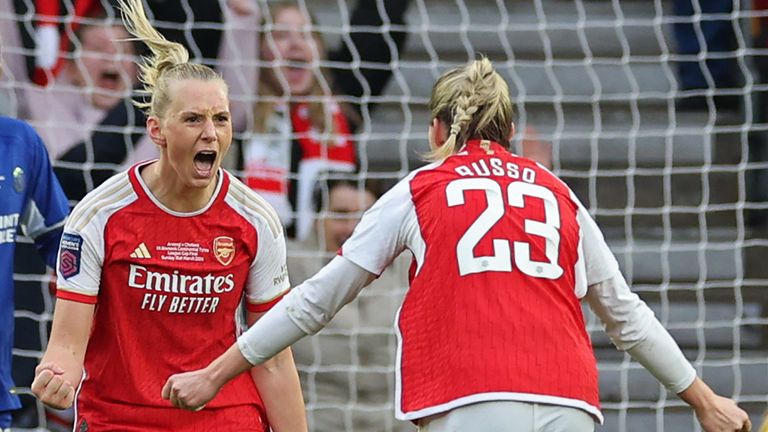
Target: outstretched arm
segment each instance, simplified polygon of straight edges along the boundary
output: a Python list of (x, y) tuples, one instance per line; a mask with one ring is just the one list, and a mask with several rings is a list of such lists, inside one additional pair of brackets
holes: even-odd
[(731, 400), (717, 395), (700, 379), (671, 336), (656, 318), (651, 310), (636, 294), (631, 292), (623, 277), (619, 274), (600, 283), (591, 285), (586, 296), (589, 305), (602, 322), (606, 331), (615, 345), (620, 349), (627, 352), (671, 391), (675, 393), (693, 408), (704, 430), (708, 432), (735, 431), (749, 431), (751, 427), (747, 414)]
[(324, 327), (342, 307), (354, 299), (362, 288), (373, 280), (375, 276), (343, 257), (337, 256), (313, 277), (294, 289), (241, 336), (227, 351), (201, 370), (171, 376), (164, 387), (162, 396), (179, 408), (194, 410), (200, 409), (214, 397), (222, 386), (236, 376), (252, 367), (266, 362), (306, 335), (315, 333)]

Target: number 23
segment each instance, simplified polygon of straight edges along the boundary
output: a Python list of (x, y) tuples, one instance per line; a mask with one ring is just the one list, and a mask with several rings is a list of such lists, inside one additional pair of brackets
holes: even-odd
[[(509, 239), (493, 239), (493, 255), (476, 257), (473, 252), (478, 243), (503, 216), (505, 212), (505, 205), (500, 184), (490, 178), (467, 178), (455, 180), (449, 183), (446, 189), (448, 207), (453, 207), (464, 204), (464, 191), (477, 190), (485, 192), (487, 207), (458, 241), (456, 248), (459, 272), (461, 276), (489, 271), (511, 272), (513, 262), (510, 256)], [(544, 203), (545, 222), (526, 219), (524, 223), (525, 234), (546, 238), (545, 254), (548, 261), (535, 261), (531, 259), (530, 243), (523, 241), (514, 241), (514, 262), (521, 271), (528, 276), (556, 280), (563, 274), (563, 270), (558, 264), (558, 254), (560, 239), (560, 216), (556, 199), (552, 191), (539, 185), (519, 181), (510, 183), (507, 188), (507, 205), (517, 208), (524, 208), (526, 196), (542, 199)]]

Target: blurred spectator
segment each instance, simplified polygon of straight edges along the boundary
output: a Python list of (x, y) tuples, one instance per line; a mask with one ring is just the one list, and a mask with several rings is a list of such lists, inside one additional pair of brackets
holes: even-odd
[(95, 126), (102, 121), (108, 111), (124, 98), (136, 82), (137, 74), (134, 45), (130, 42), (125, 42), (130, 36), (123, 26), (116, 21), (113, 25), (104, 23), (98, 24), (92, 20), (85, 24), (81, 25), (76, 33), (79, 44), (72, 57), (64, 61), (61, 71), (48, 87), (33, 87), (27, 90), (29, 109), (29, 119), (47, 144), (51, 158), (56, 159), (80, 141), (88, 140)]
[[(26, 26), (22, 30), (27, 48), (34, 48), (34, 58), (30, 57), (28, 61), (32, 81), (39, 85), (45, 86), (64, 69), (65, 58), (61, 54), (69, 50), (70, 42), (65, 35), (69, 32), (76, 32), (84, 18), (101, 12), (105, 7), (113, 11), (117, 0), (72, 0), (66, 3), (66, 9), (62, 10), (62, 0), (35, 0), (18, 5), (19, 14), (34, 12), (38, 19), (31, 34)], [(193, 59), (211, 66), (213, 61), (217, 58), (221, 35), (222, 10), (218, 1), (200, 0), (167, 1), (163, 0), (146, 0), (150, 12), (158, 27), (168, 39), (185, 44), (188, 48)], [(28, 10), (28, 6), (32, 6), (32, 11)], [(188, 22), (194, 24), (187, 27)], [(61, 31), (67, 27), (67, 31)]]
[[(676, 41), (678, 54), (693, 57), (705, 51), (707, 60), (695, 61), (681, 61), (678, 66), (679, 85), (682, 91), (737, 89), (740, 79), (736, 56), (737, 45), (734, 30), (735, 21), (725, 16), (733, 11), (733, 0), (675, 0), (673, 4), (675, 16), (685, 21), (674, 23), (673, 28)], [(708, 110), (707, 96), (698, 93), (682, 95), (676, 105), (679, 110)], [(713, 101), (717, 110), (735, 111), (740, 108), (741, 96), (733, 94), (722, 94), (716, 92)]]
[[(269, 201), (277, 211), (291, 236), (301, 240), (309, 234), (312, 222), (312, 193), (318, 174), (325, 170), (353, 172), (356, 168), (356, 147), (352, 135), (360, 126), (368, 108), (359, 101), (363, 96), (379, 96), (392, 74), (391, 68), (360, 68), (361, 80), (351, 67), (326, 68), (326, 50), (321, 35), (310, 27), (316, 24), (302, 7), (290, 2), (271, 5), (263, 14), (262, 23), (264, 31), (260, 40), (260, 58), (266, 65), (260, 74), (251, 122), (241, 146), (237, 168), (243, 170), (245, 182)], [(350, 35), (351, 44), (345, 44), (338, 50), (327, 54), (329, 63), (349, 65), (356, 54), (361, 62), (387, 65), (396, 58), (405, 41), (405, 33), (378, 31), (353, 31)], [(380, 15), (376, 0), (360, 0), (351, 15), (350, 25), (378, 27), (385, 23), (403, 24), (408, 0), (393, 0), (384, 2), (386, 19)]]
[[(395, 431), (414, 431), (413, 424), (393, 420), (391, 402), (394, 394), (395, 339), (392, 327), (407, 284), (406, 272), (407, 262), (400, 260), (363, 292), (357, 300), (342, 310), (326, 328), (315, 336), (301, 340), (292, 347), (305, 395), (310, 429), (316, 431), (382, 431), (391, 422)], [(328, 180), (326, 189), (317, 190), (314, 197), (320, 217), (316, 222), (314, 228), (303, 242), (288, 242), (288, 265), (290, 281), (294, 287), (312, 276), (330, 260), (352, 232), (359, 221), (361, 214), (373, 204), (379, 195), (379, 187), (370, 181), (362, 185), (352, 180)]]

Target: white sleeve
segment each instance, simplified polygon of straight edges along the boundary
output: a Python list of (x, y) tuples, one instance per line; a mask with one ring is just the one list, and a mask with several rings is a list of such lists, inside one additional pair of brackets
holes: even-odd
[(260, 319), (237, 340), (238, 347), (245, 358), (252, 364), (259, 364), (269, 359), (305, 335), (313, 334), (323, 328), (343, 306), (353, 300), (370, 279), (372, 274), (343, 257), (337, 256), (314, 276), (288, 293), (279, 303)]
[(290, 287), (286, 262), (286, 246), (282, 228), (273, 212), (272, 213), (266, 216), (271, 217), (271, 222), (260, 216), (255, 217), (254, 226), (257, 231), (257, 253), (249, 270), (246, 295), (248, 303), (248, 310), (255, 312), (266, 312)]
[[(57, 264), (57, 279), (58, 297), (73, 300), (90, 303), (95, 303), (99, 291), (104, 255), (103, 232), (97, 223), (90, 224), (78, 232), (69, 222), (65, 226), (60, 243)], [(92, 297), (92, 299), (84, 298), (78, 296)], [(66, 294), (71, 292), (74, 296)]]
[(696, 376), (695, 370), (687, 360), (671, 336), (656, 318), (648, 306), (634, 293), (629, 288), (620, 273), (615, 273), (613, 277), (604, 280), (599, 283), (590, 285), (586, 298), (591, 308), (603, 323), (606, 332), (618, 349), (628, 352), (634, 359), (640, 363), (669, 390), (675, 393), (680, 393), (691, 385)]
[(572, 193), (572, 198), (578, 205), (577, 217), (582, 236), (581, 241), (581, 255), (584, 261), (586, 277), (586, 282), (588, 286), (601, 282), (612, 277), (619, 272), (619, 268), (618, 263), (605, 241), (602, 233), (597, 225), (588, 212)]
[(379, 276), (386, 268), (404, 249), (409, 242), (408, 238), (413, 234), (413, 228), (416, 224), (413, 202), (411, 198), (409, 181), (412, 176), (408, 176), (380, 198), (369, 210), (365, 212), (350, 238), (343, 245), (341, 249), (341, 255), (371, 273)]

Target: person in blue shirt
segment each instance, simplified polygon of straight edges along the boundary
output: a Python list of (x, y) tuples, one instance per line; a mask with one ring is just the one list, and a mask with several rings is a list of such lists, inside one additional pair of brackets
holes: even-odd
[(31, 126), (21, 121), (0, 116), (0, 430), (11, 427), (11, 411), (21, 408), (20, 399), (11, 391), (14, 387), (11, 372), (11, 368), (14, 328), (14, 284), (13, 277), (15, 244), (18, 228), (25, 235), (33, 239), (39, 252), (49, 266), (54, 267), (63, 226), (69, 210), (68, 200), (52, 170), (47, 151), (41, 139)]

